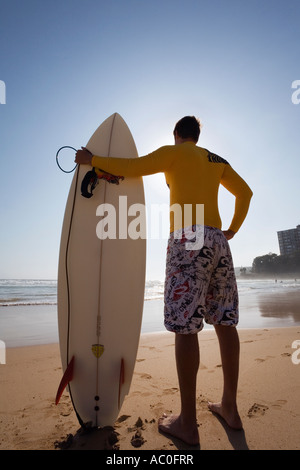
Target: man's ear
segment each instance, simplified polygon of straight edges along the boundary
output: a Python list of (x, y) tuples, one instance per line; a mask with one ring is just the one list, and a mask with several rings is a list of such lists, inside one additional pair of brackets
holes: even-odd
[(175, 142), (175, 146), (177, 144), (180, 137), (179, 138), (178, 133), (176, 129), (173, 133)]

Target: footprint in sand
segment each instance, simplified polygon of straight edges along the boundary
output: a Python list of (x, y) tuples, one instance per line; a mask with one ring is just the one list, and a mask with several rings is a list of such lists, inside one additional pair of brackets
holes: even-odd
[(159, 349), (158, 349), (154, 346), (141, 345), (140, 347), (142, 348), (149, 349), (150, 351), (154, 350), (158, 350), (159, 352)]
[(123, 422), (132, 416), (128, 415), (122, 414), (124, 415), (122, 415), (117, 419), (116, 423), (117, 425)]
[(163, 391), (164, 393), (169, 394), (173, 394), (179, 391), (180, 390), (176, 387), (171, 387), (173, 388), (165, 389)]
[(268, 406), (263, 404), (254, 403), (250, 409), (249, 409), (247, 414), (249, 418), (259, 416), (261, 416), (265, 414), (266, 410), (268, 410)]
[(280, 400), (277, 400), (271, 405), (272, 407), (277, 409), (281, 409), (283, 405), (285, 405), (287, 402), (288, 401), (283, 399), (283, 400), (278, 399)]
[(152, 376), (151, 375), (146, 373), (135, 372), (133, 373), (143, 379), (152, 379)]
[(261, 362), (263, 362), (269, 359), (273, 359), (275, 357), (273, 356), (268, 356), (270, 355), (266, 356), (265, 358), (256, 358), (255, 360), (260, 363)]
[(141, 378), (146, 379), (152, 379), (152, 376), (150, 374), (144, 373), (142, 373), (140, 374)]

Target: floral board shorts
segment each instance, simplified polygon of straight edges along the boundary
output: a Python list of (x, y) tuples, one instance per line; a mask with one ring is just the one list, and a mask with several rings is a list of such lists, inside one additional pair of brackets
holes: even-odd
[(182, 334), (193, 334), (203, 329), (203, 319), (210, 325), (220, 325), (235, 326), (238, 322), (238, 292), (231, 253), (228, 242), (221, 230), (213, 227), (195, 225), (187, 229), (197, 234), (197, 230), (202, 230), (203, 238), (202, 244), (196, 249), (187, 249), (186, 229), (181, 229), (181, 237), (174, 236), (174, 232), (170, 234), (167, 251), (165, 290), (165, 318), (164, 323), (167, 330)]

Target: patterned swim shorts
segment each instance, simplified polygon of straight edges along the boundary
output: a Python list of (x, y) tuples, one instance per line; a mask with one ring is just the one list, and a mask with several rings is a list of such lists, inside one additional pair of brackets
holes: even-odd
[(234, 326), (238, 324), (238, 293), (231, 253), (228, 242), (221, 230), (207, 226), (193, 226), (188, 229), (196, 232), (201, 229), (204, 236), (202, 245), (196, 249), (187, 249), (187, 239), (184, 235), (187, 229), (182, 229), (180, 237), (174, 235), (175, 231), (169, 235), (167, 254), (165, 288), (165, 326), (167, 330), (182, 334), (193, 334), (203, 329), (203, 318), (208, 324)]

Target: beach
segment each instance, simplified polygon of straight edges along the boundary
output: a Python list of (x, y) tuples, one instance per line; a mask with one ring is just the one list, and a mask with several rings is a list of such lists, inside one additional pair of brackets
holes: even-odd
[[(57, 326), (56, 281), (2, 280), (0, 284), (0, 346), (5, 347), (0, 352), (0, 450), (61, 450), (152, 451), (168, 452), (176, 450), (183, 451), (248, 449), (253, 450), (286, 450), (299, 449), (300, 409), (300, 285), (299, 279), (267, 280), (240, 279), (238, 283), (240, 303), (240, 321), (238, 327), (241, 345), (241, 354), (238, 405), (243, 424), (243, 431), (232, 431), (224, 421), (208, 410), (207, 401), (220, 401), (222, 392), (222, 370), (218, 343), (213, 327), (207, 324), (199, 334), (200, 354), (200, 366), (197, 379), (197, 415), (200, 443), (196, 448), (189, 447), (179, 440), (158, 432), (158, 419), (165, 413), (178, 413), (180, 400), (174, 353), (174, 334), (164, 331), (163, 320), (163, 283), (153, 281), (146, 284), (143, 318), (139, 347), (131, 386), (113, 428), (99, 429), (86, 433), (80, 428), (67, 391), (63, 395), (59, 404), (55, 406), (55, 397), (62, 375)], [(7, 356), (3, 362), (4, 350)]]
[(55, 396), (62, 373), (58, 343), (12, 348), (6, 349), (6, 364), (0, 365), (0, 450), (15, 450), (125, 450), (133, 452), (137, 450), (181, 451), (242, 449), (257, 450), (278, 450), (299, 449), (300, 407), (299, 399), (300, 389), (300, 365), (295, 362), (297, 350), (292, 347), (294, 341), (300, 340), (300, 326), (283, 328), (240, 329), (241, 357), (238, 403), (243, 425), (243, 431), (231, 430), (222, 419), (210, 412), (207, 407), (207, 401), (220, 401), (222, 385), (222, 372), (218, 344), (213, 330), (204, 330), (199, 334), (200, 350), (200, 365), (197, 384), (197, 417), (201, 444), (196, 448), (188, 446), (176, 439), (158, 432), (158, 419), (164, 413), (177, 413), (179, 409), (179, 394), (174, 357), (174, 335), (167, 332), (141, 335), (136, 364), (130, 391), (124, 402), (114, 428), (100, 429), (87, 433), (81, 430), (71, 404), (68, 392), (64, 392), (60, 403), (55, 406)]

